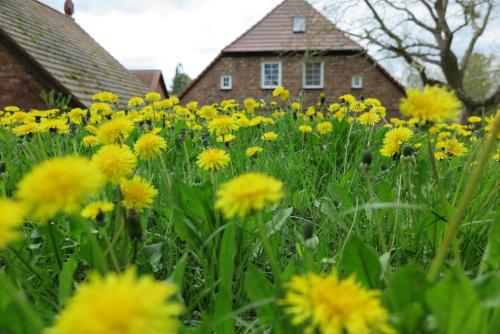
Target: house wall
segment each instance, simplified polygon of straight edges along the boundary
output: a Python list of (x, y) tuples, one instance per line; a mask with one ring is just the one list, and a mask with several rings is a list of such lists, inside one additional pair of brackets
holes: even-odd
[[(282, 65), (282, 85), (290, 91), (292, 97), (297, 97), (302, 89), (303, 77), (303, 63), (307, 59), (303, 56), (284, 56), (280, 57), (260, 56), (237, 56), (223, 55), (208, 71), (182, 98), (182, 102), (197, 101), (201, 104), (208, 104), (231, 98), (241, 100), (247, 97), (260, 98), (271, 98), (272, 89), (261, 89), (261, 63), (265, 61), (280, 61)], [(305, 89), (304, 100), (306, 104), (312, 104), (318, 102), (321, 91), (328, 93), (330, 103), (343, 94), (350, 93), (358, 97), (376, 97), (381, 100), (388, 110), (394, 112), (398, 110), (399, 101), (403, 94), (399, 87), (368, 59), (363, 56), (335, 55), (314, 56), (314, 61), (324, 61), (324, 89)], [(232, 90), (224, 91), (220, 89), (220, 79), (221, 75), (232, 75)], [(355, 75), (361, 75), (363, 79), (363, 89), (351, 89), (351, 77)]]
[(40, 95), (42, 91), (48, 91), (55, 88), (51, 81), (22, 54), (13, 47), (10, 43), (0, 36), (0, 108), (11, 105), (17, 106), (23, 109), (40, 109), (47, 108)]

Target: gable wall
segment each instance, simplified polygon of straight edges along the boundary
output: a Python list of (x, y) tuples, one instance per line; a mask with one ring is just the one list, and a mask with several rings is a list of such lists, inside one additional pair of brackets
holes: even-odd
[(0, 37), (0, 108), (11, 105), (17, 106), (23, 109), (40, 109), (47, 108), (40, 95), (42, 91), (47, 91), (56, 88), (45, 75), (31, 63), (7, 41)]
[[(258, 56), (237, 56), (223, 55), (214, 65), (182, 98), (182, 102), (197, 101), (201, 104), (208, 104), (231, 98), (242, 100), (247, 97), (271, 99), (272, 90), (261, 90), (261, 62), (266, 61), (282, 61), (282, 83), (285, 88), (289, 89), (292, 97), (296, 98), (302, 89), (302, 79), (304, 56), (284, 56), (280, 57)], [(397, 111), (400, 99), (403, 95), (400, 89), (367, 59), (363, 56), (326, 55), (314, 57), (314, 61), (319, 60), (324, 62), (324, 89), (306, 89), (304, 99), (306, 104), (318, 103), (319, 95), (323, 90), (328, 94), (330, 103), (340, 95), (350, 93), (358, 97), (378, 97), (389, 111)], [(220, 75), (232, 75), (232, 90), (228, 91), (220, 90)], [(363, 89), (351, 89), (351, 79), (352, 75), (363, 75)]]

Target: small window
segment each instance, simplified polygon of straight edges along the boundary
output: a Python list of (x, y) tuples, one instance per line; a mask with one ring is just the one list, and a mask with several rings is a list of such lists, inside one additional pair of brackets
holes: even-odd
[(262, 70), (261, 81), (262, 89), (273, 89), (281, 85), (281, 62), (263, 62), (262, 65)]
[(232, 77), (228, 75), (222, 75), (220, 81), (220, 89), (223, 90), (231, 90), (232, 88)]
[(304, 17), (294, 17), (293, 20), (293, 32), (296, 33), (301, 33), (306, 31), (306, 18)]
[(310, 89), (319, 89), (323, 88), (324, 76), (324, 67), (323, 62), (304, 62), (303, 79), (303, 88)]
[(352, 88), (355, 89), (359, 89), (363, 88), (363, 80), (362, 76), (358, 76), (353, 76), (352, 79)]

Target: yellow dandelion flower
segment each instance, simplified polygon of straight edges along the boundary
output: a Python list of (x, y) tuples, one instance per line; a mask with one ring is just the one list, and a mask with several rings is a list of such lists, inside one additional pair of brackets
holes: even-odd
[(202, 118), (207, 119), (211, 119), (217, 116), (218, 113), (216, 109), (209, 105), (205, 105), (198, 111), (198, 115)]
[(163, 150), (167, 147), (166, 140), (156, 134), (152, 133), (148, 133), (141, 136), (139, 138), (136, 142), (134, 147), (136, 153), (141, 159), (146, 160), (150, 160), (156, 158), (160, 155), (162, 150)]
[(261, 137), (263, 140), (268, 141), (273, 141), (277, 139), (278, 138), (278, 134), (272, 131), (268, 132), (265, 132)]
[(246, 152), (246, 156), (249, 157), (255, 156), (257, 154), (263, 151), (263, 148), (259, 146), (253, 146), (248, 148), (247, 147), (245, 154)]
[(217, 136), (218, 135), (225, 135), (230, 133), (238, 129), (237, 123), (236, 122), (232, 117), (225, 115), (219, 115), (210, 120), (208, 124), (208, 129), (211, 133), (215, 132)]
[(379, 151), (382, 156), (391, 157), (392, 157), (400, 153), (401, 145), (398, 144), (394, 142), (387, 142), (389, 143), (385, 143), (381, 149)]
[(289, 91), (284, 88), (285, 87), (279, 86), (273, 90), (272, 94), (274, 97), (278, 97), (283, 100), (287, 100), (289, 96)]
[(363, 102), (357, 101), (349, 104), (349, 107), (352, 112), (357, 113), (362, 112), (366, 110), (366, 106)]
[(128, 107), (131, 108), (136, 108), (142, 106), (144, 104), (144, 100), (140, 97), (135, 96), (135, 97), (130, 98), (130, 100), (128, 102)]
[(328, 110), (329, 112), (334, 113), (338, 111), (340, 109), (341, 105), (338, 103), (333, 103), (329, 105)]
[(22, 137), (33, 134), (39, 131), (40, 129), (39, 125), (36, 123), (30, 123), (26, 124), (20, 125), (12, 129), (12, 131), (16, 136), (21, 137)]
[(124, 180), (120, 183), (120, 187), (123, 199), (123, 204), (127, 209), (132, 210), (139, 212), (144, 209), (152, 206), (154, 198), (157, 195), (158, 191), (144, 179), (136, 175), (133, 179), (129, 180)]
[(118, 117), (111, 120), (101, 125), (98, 129), (96, 135), (98, 139), (99, 143), (106, 144), (113, 144), (120, 143), (127, 139), (134, 128), (134, 125), (132, 121), (126, 118), (122, 117)]
[(498, 150), (497, 152), (492, 158), (492, 160), (497, 161), (497, 162), (500, 161), (500, 153)]
[(293, 102), (290, 107), (291, 107), (291, 110), (296, 112), (300, 110), (301, 108), (301, 104), (298, 102)]
[(147, 276), (137, 277), (135, 268), (129, 268), (123, 273), (113, 273), (103, 277), (95, 273), (91, 275), (89, 281), (79, 286), (75, 294), (68, 302), (65, 308), (57, 318), (53, 326), (48, 330), (47, 334), (136, 334), (142, 333), (153, 334), (177, 333), (180, 325), (177, 317), (183, 312), (183, 307), (177, 302), (171, 300), (178, 291), (177, 286), (171, 283), (155, 281), (153, 277)]
[(186, 104), (186, 108), (193, 112), (197, 110), (198, 108), (198, 102), (194, 101), (192, 101)]
[(80, 108), (75, 108), (70, 111), (69, 116), (70, 122), (77, 125), (82, 125), (83, 121), (83, 117), (87, 115), (88, 114), (88, 110), (84, 110)]
[(43, 221), (50, 219), (59, 212), (71, 214), (76, 212), (79, 208), (81, 203), (87, 196), (92, 195), (99, 191), (103, 185), (103, 177), (97, 168), (86, 159), (74, 156), (66, 156), (68, 157), (55, 158), (46, 161), (36, 166), (27, 174), (22, 179), (18, 185), (17, 197), (24, 203), (31, 212), (34, 218)]
[(119, 97), (110, 92), (102, 92), (95, 94), (92, 98), (92, 100), (101, 102), (106, 103), (115, 103), (117, 100), (118, 98)]
[(0, 198), (0, 251), (4, 248), (10, 243), (19, 239), (21, 235), (18, 231), (18, 228), (23, 222), (24, 217), (26, 213), (24, 206), (17, 202), (8, 199), (4, 199)]
[(434, 154), (436, 160), (447, 160), (448, 157), (445, 152), (441, 151), (436, 151)]
[(333, 127), (331, 122), (327, 121), (326, 122), (322, 122), (317, 124), (316, 126), (316, 130), (322, 135), (329, 133), (333, 131)]
[(82, 145), (86, 147), (92, 147), (98, 145), (98, 141), (96, 136), (92, 135), (88, 135), (88, 136), (83, 137), (82, 141)]
[(464, 144), (460, 142), (455, 138), (451, 138), (451, 139), (446, 140), (443, 147), (446, 152), (447, 153), (452, 156), (463, 156), (468, 150), (464, 145)]
[(350, 105), (356, 102), (356, 98), (352, 95), (351, 94), (347, 94), (339, 97), (339, 101), (342, 103)]
[(85, 218), (89, 218), (94, 220), (101, 216), (105, 213), (112, 211), (114, 207), (114, 204), (110, 202), (106, 201), (97, 201), (99, 202), (94, 202), (89, 204), (83, 208), (81, 212), (81, 216)]
[(380, 302), (380, 290), (368, 290), (359, 284), (353, 275), (343, 280), (339, 279), (335, 270), (327, 276), (311, 273), (301, 276), (294, 276), (286, 286), (286, 294), (284, 299), (279, 302), (285, 306), (285, 311), (292, 316), (292, 324), (297, 325), (306, 324), (306, 333), (328, 333), (337, 334), (346, 333), (350, 334), (371, 333), (389, 334), (396, 333), (389, 324), (389, 314)]
[(204, 151), (199, 154), (197, 159), (197, 163), (198, 167), (206, 171), (217, 171), (227, 166), (230, 161), (230, 157), (225, 151), (221, 149), (212, 148)]
[(145, 95), (145, 97), (146, 101), (151, 102), (156, 102), (161, 100), (161, 95), (159, 93), (155, 92), (150, 92)]
[(5, 111), (10, 112), (15, 112), (20, 111), (20, 108), (16, 106), (6, 106), (4, 109)]
[(469, 123), (477, 123), (481, 122), (481, 117), (477, 116), (471, 116), (467, 119)]
[(407, 97), (401, 100), (400, 109), (401, 113), (404, 115), (417, 118), (420, 122), (428, 122), (439, 123), (457, 120), (460, 114), (461, 104), (453, 91), (449, 91), (445, 88), (437, 86), (425, 86), (423, 90), (416, 88), (408, 88), (406, 92)]
[(390, 130), (386, 132), (384, 139), (384, 142), (398, 143), (396, 144), (401, 145), (410, 139), (413, 135), (413, 131), (407, 128), (403, 127), (399, 127)]
[(369, 111), (361, 114), (357, 119), (358, 123), (359, 123), (366, 126), (371, 126), (379, 122), (381, 118), (380, 118), (379, 114), (372, 109), (372, 110)]
[(300, 132), (304, 134), (311, 133), (313, 130), (311, 126), (307, 125), (300, 125), (302, 126), (298, 126), (300, 127), (298, 128)]
[(283, 186), (281, 182), (271, 177), (258, 173), (246, 173), (235, 178), (223, 184), (217, 192), (217, 199), (215, 205), (216, 209), (221, 209), (225, 217), (230, 219), (236, 216), (244, 217), (252, 212), (260, 211), (268, 205), (280, 202), (283, 196)]
[(255, 109), (257, 103), (254, 99), (250, 98), (245, 98), (247, 99), (244, 99), (243, 103), (245, 107), (248, 112), (252, 113), (256, 110)]
[(69, 133), (69, 128), (67, 123), (66, 120), (62, 119), (48, 119), (46, 120), (41, 122), (40, 125), (40, 131), (45, 132), (64, 134)]
[(137, 164), (137, 159), (131, 149), (127, 145), (122, 146), (115, 144), (110, 144), (102, 147), (92, 158), (92, 163), (98, 168), (108, 181), (114, 183), (118, 183), (122, 178), (130, 176)]
[(228, 134), (223, 136), (222, 135), (217, 137), (216, 140), (218, 142), (223, 143), (221, 142), (228, 143), (235, 139), (237, 137), (232, 134)]

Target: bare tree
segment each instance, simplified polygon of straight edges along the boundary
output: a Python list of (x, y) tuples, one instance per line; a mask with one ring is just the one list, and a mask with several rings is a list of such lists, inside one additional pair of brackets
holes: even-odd
[[(464, 87), (464, 77), (478, 41), (495, 15), (498, 0), (331, 0), (327, 8), (333, 13), (342, 14), (343, 17), (337, 16), (336, 20), (355, 17), (357, 24), (349, 23), (346, 33), (377, 48), (385, 54), (386, 58), (401, 59), (417, 73), (423, 83), (431, 85), (438, 84), (453, 89), (466, 108), (466, 115), (479, 113), (483, 108), (490, 108), (500, 103), (500, 88), (498, 87), (486, 98), (480, 99), (467, 93)], [(430, 74), (435, 73), (437, 68), (441, 75), (437, 76)], [(363, 13), (356, 17), (353, 13)]]

